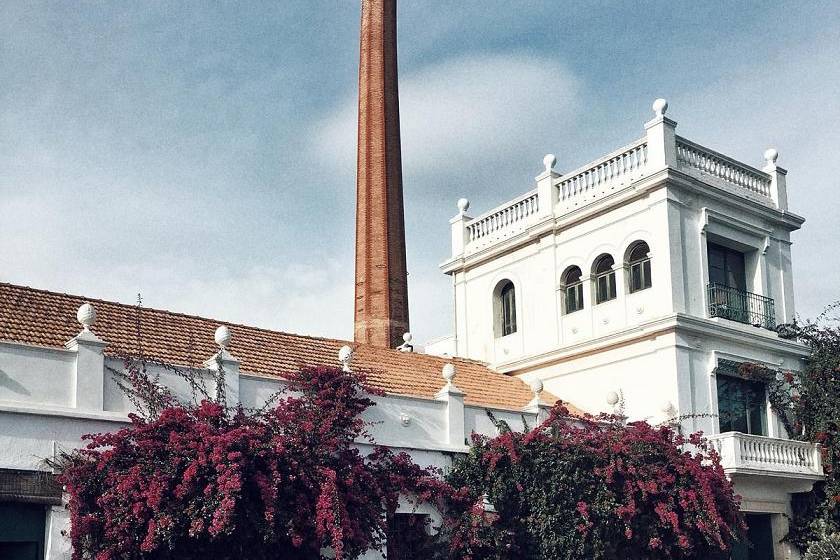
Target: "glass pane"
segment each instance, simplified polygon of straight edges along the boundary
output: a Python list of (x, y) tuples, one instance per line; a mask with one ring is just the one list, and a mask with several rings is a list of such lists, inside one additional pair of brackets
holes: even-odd
[(607, 300), (607, 282), (606, 277), (602, 276), (597, 278), (597, 299), (598, 303), (602, 302)]
[(508, 284), (502, 291), (501, 297), (502, 311), (502, 335), (505, 336), (516, 331), (515, 302), (515, 291), (512, 284)]
[(710, 243), (708, 247), (709, 282), (732, 287), (741, 290), (746, 290), (745, 266), (744, 255), (738, 251)]
[(636, 263), (631, 265), (630, 272), (630, 291), (634, 292), (642, 289), (642, 273), (640, 263)]
[(651, 274), (651, 263), (649, 258), (642, 263), (643, 277), (643, 289), (652, 287)]
[(767, 430), (765, 386), (761, 383), (723, 375), (717, 375), (717, 382), (719, 423), (721, 432), (736, 431), (749, 434), (766, 435)]

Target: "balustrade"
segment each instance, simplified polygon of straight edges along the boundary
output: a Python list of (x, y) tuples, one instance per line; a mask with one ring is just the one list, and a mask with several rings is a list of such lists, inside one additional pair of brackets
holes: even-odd
[(712, 175), (732, 185), (746, 190), (757, 195), (770, 198), (771, 179), (769, 175), (759, 170), (738, 162), (733, 159), (680, 137), (676, 138), (676, 156), (678, 165), (684, 168), (697, 170), (704, 174)]
[(525, 225), (530, 222), (529, 218), (536, 215), (539, 209), (539, 203), (537, 193), (533, 191), (515, 199), (511, 202), (474, 219), (467, 225), (468, 243), (478, 243), (482, 244), (500, 239), (522, 230)]
[(727, 433), (710, 436), (709, 440), (714, 449), (720, 454), (722, 466), (727, 470), (748, 469), (780, 473), (799, 474), (807, 474), (815, 476), (822, 476), (821, 458), (818, 447), (813, 443), (745, 434), (737, 432), (727, 432)]
[(629, 146), (616, 151), (572, 172), (558, 183), (558, 200), (562, 210), (567, 210), (585, 204), (617, 187), (626, 185), (642, 176), (647, 162), (647, 144), (645, 139), (641, 139)]

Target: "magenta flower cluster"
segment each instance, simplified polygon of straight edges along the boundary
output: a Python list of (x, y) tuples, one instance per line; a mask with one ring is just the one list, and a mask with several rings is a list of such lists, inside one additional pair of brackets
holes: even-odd
[(355, 443), (366, 439), (366, 424), (360, 414), (374, 403), (358, 378), (333, 368), (311, 368), (289, 378), (290, 392), (269, 410), (251, 412), (232, 410), (206, 399), (196, 406), (170, 405), (148, 420), (133, 415), (131, 425), (115, 433), (89, 435), (87, 447), (66, 456), (60, 478), (69, 496), (73, 560), (162, 559), (318, 559), (329, 548), (336, 559), (354, 558), (363, 551), (383, 545), (386, 526), (384, 512), (395, 510), (400, 494), (411, 494), (423, 501), (437, 495), (442, 484), (433, 472), (417, 467), (408, 456), (377, 448), (365, 456)]

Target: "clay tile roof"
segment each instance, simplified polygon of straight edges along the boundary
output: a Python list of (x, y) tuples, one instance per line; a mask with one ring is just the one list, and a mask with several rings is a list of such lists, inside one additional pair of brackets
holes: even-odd
[[(260, 375), (283, 376), (305, 365), (338, 365), (337, 352), (347, 341), (290, 334), (177, 313), (52, 292), (0, 282), (0, 340), (61, 348), (80, 331), (75, 315), (79, 306), (86, 302), (93, 303), (97, 313), (97, 319), (91, 330), (108, 343), (104, 353), (111, 356), (138, 355), (138, 317), (143, 356), (175, 365), (200, 365), (218, 350), (214, 342), (214, 330), (221, 324), (227, 324), (232, 333), (231, 354), (240, 360), (240, 371)], [(445, 358), (417, 353), (409, 353), (366, 345), (356, 345), (351, 368), (366, 373), (369, 383), (389, 393), (431, 398), (445, 385), (440, 372), (444, 364), (451, 361), (456, 367), (455, 383), (465, 394), (465, 403), (507, 409), (521, 409), (534, 397), (529, 387), (519, 379), (498, 373), (477, 361), (460, 358)], [(542, 400), (550, 404), (558, 399), (543, 391)]]

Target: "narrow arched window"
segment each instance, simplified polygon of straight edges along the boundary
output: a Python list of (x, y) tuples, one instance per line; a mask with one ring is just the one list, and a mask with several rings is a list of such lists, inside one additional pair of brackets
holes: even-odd
[(564, 305), (565, 313), (568, 314), (583, 309), (584, 305), (583, 296), (582, 272), (580, 268), (576, 266), (570, 266), (563, 274), (561, 278), (563, 287)]
[(513, 283), (508, 280), (502, 287), (499, 293), (500, 307), (499, 305), (501, 325), (501, 336), (506, 336), (516, 332), (517, 328), (516, 319), (516, 313), (515, 290)]
[(593, 273), (595, 284), (596, 303), (602, 303), (616, 298), (616, 281), (614, 268), (614, 258), (610, 255), (601, 255), (595, 262), (593, 266)]
[(629, 291), (632, 293), (652, 287), (650, 250), (648, 244), (642, 241), (640, 241), (632, 245), (627, 259), (629, 271)]

